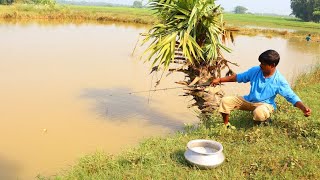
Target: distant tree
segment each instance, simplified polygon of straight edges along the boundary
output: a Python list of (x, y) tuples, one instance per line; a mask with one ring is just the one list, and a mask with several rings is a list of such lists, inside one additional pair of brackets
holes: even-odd
[(9, 5), (13, 3), (15, 1), (13, 0), (0, 0), (0, 4), (5, 5)]
[(315, 20), (313, 21), (318, 22), (320, 22), (320, 7), (316, 8), (315, 9), (313, 12), (313, 15)]
[(234, 13), (239, 14), (245, 14), (248, 9), (242, 6), (236, 6), (234, 10)]
[(133, 2), (133, 7), (136, 8), (142, 8), (142, 1), (137, 1), (139, 0)]
[(32, 2), (36, 4), (51, 5), (55, 5), (56, 3), (56, 1), (54, 0), (31, 0)]
[(301, 19), (304, 21), (310, 21), (319, 22), (320, 20), (320, 0), (291, 0), (291, 4), (292, 14)]

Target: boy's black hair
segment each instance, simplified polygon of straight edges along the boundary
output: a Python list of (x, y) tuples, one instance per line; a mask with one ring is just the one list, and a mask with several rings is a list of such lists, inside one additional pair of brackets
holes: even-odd
[(280, 60), (280, 56), (279, 53), (274, 50), (268, 50), (264, 52), (259, 56), (259, 62), (262, 62), (267, 64), (270, 65), (275, 64), (273, 65), (277, 66)]

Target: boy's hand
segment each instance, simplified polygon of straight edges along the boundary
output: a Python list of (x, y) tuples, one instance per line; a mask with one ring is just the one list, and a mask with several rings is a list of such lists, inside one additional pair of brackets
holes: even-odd
[(311, 116), (311, 109), (306, 107), (304, 111), (303, 112), (305, 117), (307, 117)]
[(213, 80), (210, 85), (213, 86), (218, 85), (216, 84), (220, 84), (220, 78), (217, 78)]
[(294, 105), (301, 110), (304, 114), (305, 117), (307, 117), (311, 116), (311, 112), (312, 112), (310, 108), (306, 106), (300, 101), (299, 101)]

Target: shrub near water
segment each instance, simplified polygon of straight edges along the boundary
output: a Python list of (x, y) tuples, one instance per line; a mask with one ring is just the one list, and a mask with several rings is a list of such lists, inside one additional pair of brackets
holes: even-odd
[[(227, 130), (222, 127), (221, 117), (217, 114), (208, 119), (202, 119), (202, 123), (198, 126), (186, 126), (184, 132), (178, 132), (174, 136), (165, 138), (151, 138), (140, 144), (139, 148), (131, 149), (117, 156), (109, 156), (102, 152), (87, 156), (83, 158), (70, 170), (53, 178), (58, 179), (248, 179), (320, 179), (320, 174), (319, 170), (320, 162), (320, 145), (319, 141), (320, 135), (320, 115), (318, 111), (320, 95), (318, 91), (320, 87), (320, 80), (317, 78), (320, 72), (320, 68), (317, 68), (310, 73), (303, 75), (297, 80), (296, 92), (304, 101), (308, 105), (312, 108), (313, 112), (311, 117), (305, 118), (299, 109), (295, 108), (281, 97), (277, 99), (278, 108), (273, 117), (273, 124), (269, 126), (254, 126), (252, 120), (252, 116), (250, 113), (241, 111), (234, 111), (230, 119), (232, 124), (236, 126), (237, 130)], [(226, 159), (222, 165), (214, 169), (208, 170), (201, 170), (188, 164), (183, 155), (186, 149), (186, 143), (192, 139), (212, 139), (221, 142), (224, 147), (224, 152)]]

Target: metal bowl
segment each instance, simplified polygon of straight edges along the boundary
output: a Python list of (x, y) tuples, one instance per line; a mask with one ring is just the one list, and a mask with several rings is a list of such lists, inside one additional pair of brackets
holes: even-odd
[(188, 142), (187, 145), (187, 149), (184, 155), (187, 161), (194, 165), (198, 166), (199, 168), (208, 169), (216, 167), (220, 165), (224, 162), (225, 158), (224, 154), (223, 153), (223, 147), (221, 143), (212, 140), (198, 139), (197, 140), (193, 140)]

